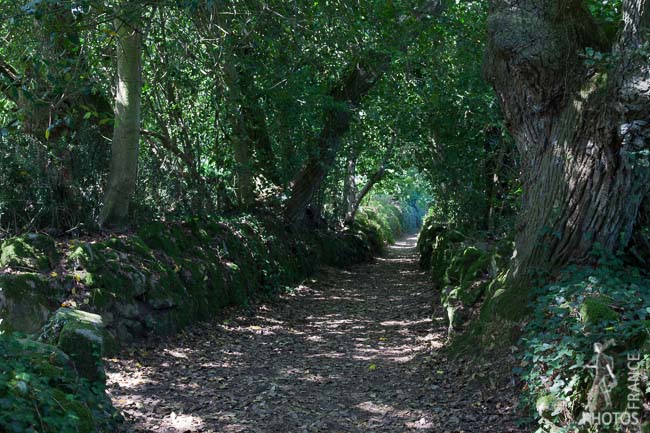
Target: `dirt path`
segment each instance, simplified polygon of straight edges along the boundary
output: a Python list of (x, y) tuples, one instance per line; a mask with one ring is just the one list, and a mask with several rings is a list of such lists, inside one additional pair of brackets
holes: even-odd
[(109, 391), (117, 407), (123, 410), (128, 420), (126, 431), (147, 432), (296, 432), (501, 432), (516, 431), (509, 422), (512, 397), (479, 392), (470, 380), (472, 366), (453, 366), (436, 353), (445, 340), (445, 325), (441, 313), (432, 321), (430, 280), (427, 274), (418, 269), (414, 237), (402, 239), (389, 249), (387, 256), (349, 270), (325, 269), (317, 277), (276, 302), (238, 313), (223, 323), (201, 324), (159, 344), (134, 349), (109, 362)]

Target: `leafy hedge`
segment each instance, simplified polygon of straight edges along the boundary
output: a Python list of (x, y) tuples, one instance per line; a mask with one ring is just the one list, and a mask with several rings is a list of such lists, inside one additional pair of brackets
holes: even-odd
[(394, 242), (396, 237), (404, 233), (419, 229), (419, 223), (418, 216), (420, 211), (409, 204), (403, 205), (394, 201), (388, 197), (384, 196), (374, 196), (359, 211), (356, 218), (356, 226), (368, 236), (371, 244), (376, 252), (381, 252), (386, 244), (390, 244)]

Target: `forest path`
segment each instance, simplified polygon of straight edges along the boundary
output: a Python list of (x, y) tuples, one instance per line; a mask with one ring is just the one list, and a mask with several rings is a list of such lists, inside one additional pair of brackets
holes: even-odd
[(279, 300), (247, 310), (234, 310), (232, 318), (221, 323), (199, 324), (172, 338), (125, 351), (120, 358), (108, 361), (109, 391), (116, 405), (127, 417), (126, 431), (166, 433), (177, 432), (243, 432), (278, 433), (329, 432), (500, 432), (517, 431), (510, 424), (512, 397), (481, 392), (470, 379), (475, 370), (472, 366), (449, 363), (436, 351), (444, 344), (446, 327), (442, 311), (437, 311), (432, 321), (431, 301), (433, 297), (429, 275), (418, 268), (415, 237), (406, 237), (390, 247), (385, 256), (347, 270), (326, 268), (292, 292), (281, 296)]

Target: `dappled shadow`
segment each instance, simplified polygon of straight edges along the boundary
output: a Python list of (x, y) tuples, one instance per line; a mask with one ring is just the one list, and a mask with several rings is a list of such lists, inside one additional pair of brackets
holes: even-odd
[(441, 318), (432, 319), (431, 302), (433, 295), (428, 275), (418, 269), (414, 248), (415, 238), (409, 237), (399, 241), (373, 263), (357, 266), (345, 271), (328, 268), (276, 302), (258, 306), (253, 310), (241, 310), (228, 321), (198, 325), (166, 341), (128, 350), (119, 358), (109, 362), (109, 390), (117, 406), (124, 411), (128, 418), (127, 431), (156, 432), (381, 432), (493, 431), (494, 423), (501, 423), (501, 415), (483, 401), (479, 401), (463, 381), (453, 379), (455, 372), (431, 359), (431, 353), (443, 344), (446, 326)]

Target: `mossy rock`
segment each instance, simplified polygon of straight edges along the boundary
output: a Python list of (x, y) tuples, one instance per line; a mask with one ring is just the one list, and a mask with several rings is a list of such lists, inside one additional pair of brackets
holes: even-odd
[(50, 281), (41, 274), (27, 273), (23, 274), (8, 274), (0, 275), (0, 317), (2, 321), (0, 325), (0, 330), (18, 332), (30, 334), (38, 332), (47, 321), (50, 314), (56, 307), (58, 298), (61, 294), (54, 281)]
[(499, 318), (507, 320), (505, 321), (517, 322), (524, 318), (530, 307), (531, 296), (529, 288), (523, 288), (509, 287), (508, 284), (497, 284), (490, 292), (490, 297), (484, 305), (481, 312), (481, 320), (487, 321)]
[(122, 301), (130, 302), (134, 299), (144, 295), (148, 288), (147, 273), (159, 271), (160, 265), (147, 247), (138, 240), (125, 242), (121, 240), (110, 239), (103, 242), (94, 244), (86, 243), (77, 246), (68, 258), (74, 269), (75, 278), (83, 284), (91, 293), (90, 300), (92, 306), (101, 311), (109, 309), (114, 303)]
[(150, 247), (137, 235), (131, 235), (127, 238), (111, 238), (104, 242), (104, 245), (118, 251), (146, 258), (151, 257), (152, 251)]
[(538, 397), (536, 401), (536, 410), (538, 414), (541, 418), (547, 419), (551, 419), (553, 414), (557, 407), (558, 401), (557, 397), (552, 394), (545, 394)]
[(157, 273), (150, 276), (149, 287), (144, 297), (144, 301), (155, 310), (162, 310), (177, 307), (187, 301), (190, 295), (177, 274), (172, 270), (159, 274)]
[(453, 331), (457, 327), (463, 324), (468, 320), (471, 307), (475, 306), (485, 293), (486, 289), (489, 284), (489, 280), (476, 280), (478, 281), (466, 282), (461, 285), (448, 287), (444, 290), (441, 299), (442, 305), (447, 309), (449, 324), (449, 332)]
[(461, 285), (467, 285), (482, 274), (487, 274), (488, 272), (491, 257), (489, 253), (472, 246), (466, 248), (459, 254), (454, 256), (449, 266), (446, 271), (445, 280), (450, 283), (457, 283)]
[(420, 259), (419, 264), (422, 269), (430, 269), (433, 264), (432, 261), (432, 257), (434, 246), (437, 236), (443, 233), (447, 228), (442, 224), (437, 223), (430, 219), (426, 219), (418, 236), (417, 247), (420, 254)]
[(169, 256), (174, 258), (182, 256), (184, 252), (200, 241), (200, 240), (194, 237), (191, 229), (185, 228), (179, 224), (168, 224), (161, 222), (153, 222), (143, 226), (138, 230), (137, 235), (149, 248), (162, 251)]
[[(70, 357), (62, 350), (55, 346), (37, 341), (30, 338), (20, 338), (16, 339), (13, 339), (15, 344), (11, 351), (16, 358), (29, 357), (29, 356), (40, 357), (44, 359), (48, 359), (48, 362), (55, 366), (62, 367), (70, 367), (72, 366)], [(0, 347), (2, 347), (2, 339), (0, 339)]]
[(431, 258), (431, 272), (435, 287), (440, 287), (456, 282), (449, 279), (448, 271), (454, 260), (463, 255), (463, 249), (457, 237), (458, 231), (450, 230), (442, 233), (436, 236), (432, 249)]
[(452, 286), (445, 290), (442, 298), (442, 302), (444, 306), (450, 305), (455, 303), (459, 303), (464, 307), (469, 307), (475, 305), (480, 299), (485, 292), (485, 290), (489, 284), (489, 280), (476, 280), (478, 281), (467, 282), (457, 286)]
[(619, 315), (613, 310), (601, 299), (594, 297), (586, 297), (580, 309), (580, 317), (583, 323), (591, 324), (595, 324), (602, 321), (616, 321), (619, 319)]
[(91, 382), (101, 382), (105, 380), (102, 357), (116, 351), (116, 344), (113, 337), (106, 331), (101, 316), (83, 311), (66, 308), (60, 308), (43, 329), (40, 339), (45, 342), (55, 345), (70, 356), (79, 375), (87, 379)]
[(59, 260), (59, 255), (56, 248), (55, 242), (48, 236), (38, 233), (29, 233), (22, 236), (9, 239), (3, 242), (1, 247), (0, 262), (0, 268), (9, 267), (16, 270), (25, 271), (46, 272), (55, 267)]

